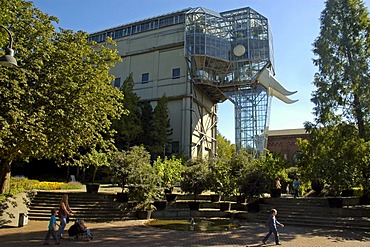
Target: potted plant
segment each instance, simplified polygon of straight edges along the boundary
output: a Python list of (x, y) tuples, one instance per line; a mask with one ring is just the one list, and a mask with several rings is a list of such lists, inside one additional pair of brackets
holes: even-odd
[(172, 192), (175, 185), (181, 182), (182, 177), (181, 176), (182, 172), (185, 170), (185, 166), (182, 164), (182, 160), (177, 158), (173, 156), (170, 160), (166, 157), (162, 160), (159, 156), (157, 159), (154, 163), (153, 166), (160, 179), (160, 186), (165, 189), (164, 190), (166, 195), (167, 201), (174, 201), (176, 198), (176, 194), (173, 194)]
[(110, 169), (113, 176), (118, 183), (122, 190), (122, 191), (117, 193), (116, 198), (117, 202), (128, 202), (128, 195), (126, 185), (127, 187), (128, 178), (134, 164), (134, 163), (130, 158), (130, 152), (122, 151), (117, 151), (113, 156), (111, 162)]
[(186, 193), (194, 194), (194, 201), (189, 202), (189, 206), (190, 210), (198, 210), (200, 206), (200, 202), (196, 202), (197, 195), (201, 194), (207, 187), (208, 177), (209, 179), (208, 172), (208, 164), (204, 160), (199, 159), (195, 160), (189, 160), (187, 165), (182, 175), (182, 180), (180, 184), (181, 189)]
[(236, 200), (238, 204), (245, 203), (246, 197), (245, 199), (245, 195), (243, 191), (243, 185), (244, 183), (243, 176), (245, 173), (245, 171), (248, 171), (252, 165), (254, 161), (254, 157), (249, 153), (245, 150), (243, 149), (233, 154), (229, 162), (230, 170), (230, 187), (233, 188), (233, 193), (236, 198)]
[(150, 155), (148, 151), (146, 151), (144, 147), (140, 146), (136, 146), (132, 147), (126, 156), (126, 161), (130, 163), (130, 172), (127, 179), (127, 183), (130, 185), (130, 189), (128, 191), (129, 197), (134, 203), (133, 209), (137, 214), (138, 218), (141, 216), (142, 212), (146, 212), (147, 218), (156, 207), (152, 204), (162, 196), (163, 192), (163, 188), (160, 187), (160, 179), (155, 170), (150, 163)]
[(265, 182), (269, 185), (271, 197), (281, 197), (281, 184), (288, 180), (288, 174), (285, 168), (285, 161), (281, 158), (283, 157), (268, 152), (267, 153), (254, 161), (253, 171), (259, 171), (265, 178)]
[(361, 163), (362, 155), (361, 141), (356, 134), (356, 128), (352, 125), (345, 122), (337, 123), (332, 125), (320, 126), (307, 122), (305, 125), (306, 130), (310, 135), (309, 140), (298, 140), (297, 143), (300, 149), (300, 158), (299, 163), (302, 169), (302, 173), (307, 180), (315, 178), (319, 179), (329, 186), (330, 192), (333, 196), (328, 198), (329, 207), (343, 207), (343, 200), (340, 196), (341, 190), (351, 188), (359, 182), (353, 178), (361, 177), (356, 163)]
[(250, 212), (259, 212), (260, 196), (264, 192), (268, 191), (269, 186), (268, 185), (268, 181), (265, 174), (258, 170), (250, 169), (246, 171), (245, 171), (241, 177), (239, 185), (241, 186), (241, 189), (248, 199), (247, 202), (247, 211)]
[[(235, 188), (233, 183), (233, 179), (230, 165), (225, 160), (218, 158), (214, 158), (210, 164), (208, 184), (207, 188), (215, 193), (215, 195), (211, 195), (211, 201), (215, 202), (219, 202), (220, 208), (221, 211), (225, 211), (230, 210), (231, 203), (225, 201), (225, 196), (233, 194)], [(212, 200), (212, 196), (216, 196), (216, 199)]]
[(109, 166), (110, 164), (108, 160), (109, 160), (109, 152), (105, 152), (102, 150), (91, 149), (88, 153), (83, 156), (82, 155), (81, 162), (86, 165), (85, 166), (87, 169), (90, 165), (94, 167), (92, 179), (91, 183), (87, 183), (86, 186), (86, 191), (89, 193), (97, 193), (99, 189), (100, 185), (96, 183), (95, 182), (96, 175), (99, 167), (105, 166)]

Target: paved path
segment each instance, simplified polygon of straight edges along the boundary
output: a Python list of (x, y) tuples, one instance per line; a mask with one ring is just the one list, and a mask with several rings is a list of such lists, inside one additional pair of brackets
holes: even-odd
[[(238, 229), (229, 231), (205, 232), (180, 231), (159, 229), (145, 225), (146, 221), (138, 220), (132, 220), (128, 221), (123, 221), (104, 223), (89, 223), (87, 224), (96, 237), (90, 242), (86, 242), (79, 239), (74, 241), (67, 239), (61, 239), (61, 246), (99, 246), (106, 247), (110, 246), (118, 247), (122, 246), (143, 247), (147, 247), (158, 246), (162, 247), (171, 246), (192, 246), (196, 247), (200, 246), (237, 247), (245, 246), (254, 247), (260, 246), (261, 240), (266, 233), (266, 229), (260, 224), (256, 223), (242, 222), (242, 226)], [(287, 226), (284, 228), (280, 228), (282, 246), (291, 246), (298, 247), (302, 246), (319, 247), (340, 247), (344, 246), (349, 247), (370, 247), (370, 232), (358, 232), (302, 227)], [(0, 228), (0, 247), (8, 247), (41, 246), (46, 233), (48, 221), (30, 221), (26, 226), (19, 228)], [(273, 242), (273, 235), (265, 246), (275, 246)], [(70, 227), (72, 223), (69, 223), (66, 229)], [(53, 240), (48, 241), (53, 245)]]

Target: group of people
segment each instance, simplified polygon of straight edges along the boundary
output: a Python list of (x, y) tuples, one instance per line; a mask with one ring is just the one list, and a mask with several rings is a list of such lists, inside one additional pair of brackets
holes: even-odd
[[(296, 177), (293, 182), (294, 196), (294, 198), (297, 198), (299, 195), (299, 187), (300, 183), (297, 177)], [(281, 189), (281, 186), (280, 179), (276, 179), (275, 187), (278, 189)], [(286, 189), (286, 194), (290, 195), (290, 186), (291, 185), (287, 184)]]
[[(68, 202), (68, 195), (64, 194), (61, 199), (58, 211), (55, 207), (51, 211), (51, 216), (48, 227), (48, 231), (45, 238), (44, 243), (44, 245), (49, 245), (48, 241), (52, 235), (56, 245), (60, 245), (60, 239), (63, 238), (63, 232), (66, 226), (69, 221), (69, 217), (74, 215), (74, 213), (71, 209)], [(91, 233), (85, 225), (83, 220), (81, 220), (79, 225), (81, 229), (81, 231), (85, 231), (89, 234)], [(58, 225), (56, 220), (56, 216), (58, 216), (60, 220), (60, 224)], [(59, 228), (56, 227), (59, 226)]]

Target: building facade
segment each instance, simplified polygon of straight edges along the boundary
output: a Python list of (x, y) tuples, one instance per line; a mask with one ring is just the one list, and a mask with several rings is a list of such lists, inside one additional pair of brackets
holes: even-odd
[(274, 130), (270, 130), (268, 134), (268, 140), (267, 149), (271, 152), (281, 155), (284, 159), (290, 165), (295, 165), (295, 159), (296, 155), (299, 150), (299, 148), (296, 144), (298, 138), (304, 139), (308, 139), (309, 135), (303, 127), (299, 129), (290, 129)]
[(217, 113), (217, 104), (229, 99), (234, 103), (235, 109), (236, 148), (247, 148), (251, 150), (263, 150), (266, 146), (268, 119), (271, 97), (275, 96), (287, 103), (295, 102), (285, 97), (293, 93), (284, 89), (274, 77), (272, 39), (267, 19), (248, 7), (219, 13), (202, 7), (197, 8), (189, 8), (111, 28), (90, 34), (89, 40), (99, 42), (105, 42), (107, 37), (111, 37), (116, 42), (119, 53), (123, 60), (111, 71), (115, 76), (114, 86), (119, 87), (126, 77), (132, 73), (134, 81), (134, 89), (141, 101), (150, 101), (154, 108), (158, 99), (165, 95), (168, 99), (169, 115), (173, 131), (171, 153), (184, 153), (192, 157), (216, 155)]

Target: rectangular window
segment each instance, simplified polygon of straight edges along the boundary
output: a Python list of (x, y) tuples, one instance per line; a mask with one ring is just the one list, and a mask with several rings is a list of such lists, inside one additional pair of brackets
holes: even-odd
[(114, 85), (114, 87), (118, 87), (118, 89), (121, 85), (121, 78), (115, 78)]
[(176, 79), (180, 78), (180, 68), (174, 68), (172, 71), (172, 79)]
[(143, 73), (142, 76), (142, 81), (143, 85), (144, 83), (148, 83), (149, 81), (149, 73)]

